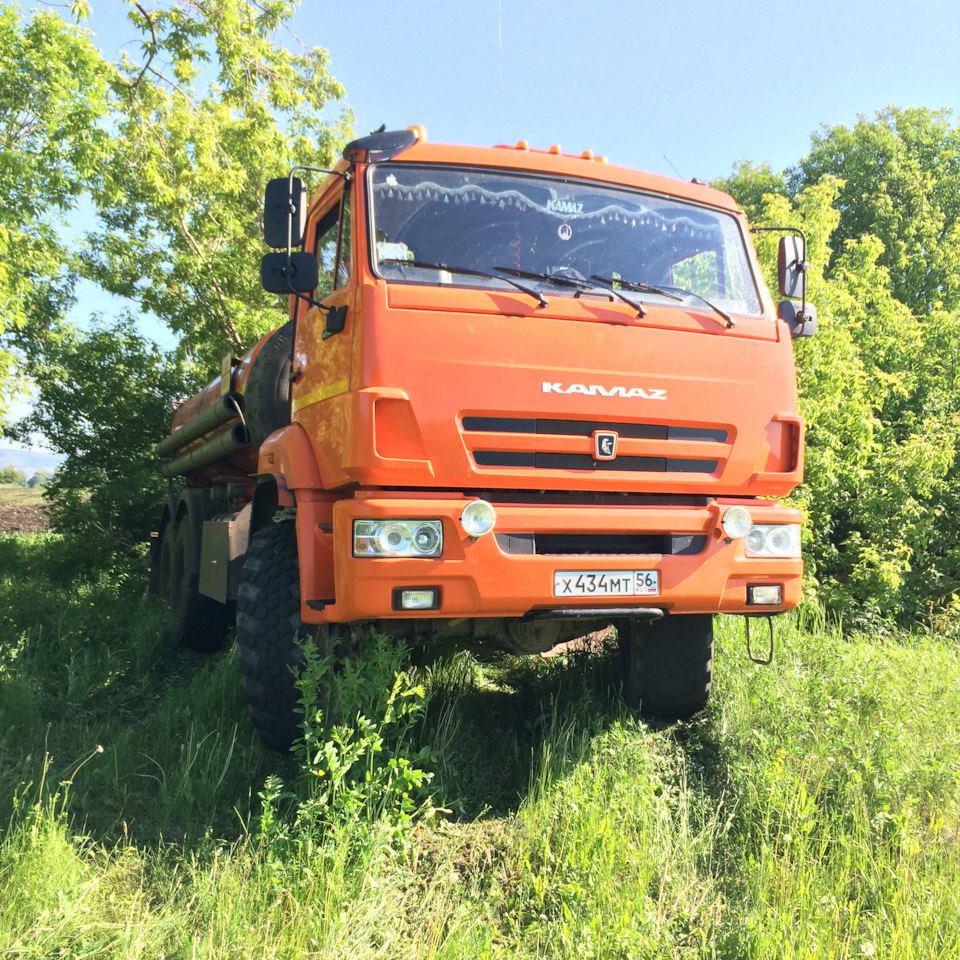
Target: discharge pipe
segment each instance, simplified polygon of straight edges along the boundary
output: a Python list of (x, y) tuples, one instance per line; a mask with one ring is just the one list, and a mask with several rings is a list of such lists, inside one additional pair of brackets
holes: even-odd
[[(231, 428), (162, 467), (162, 474), (168, 478), (184, 474), (193, 469), (199, 468), (226, 457), (250, 445), (251, 441), (248, 429), (244, 424), (236, 423)], [(197, 421), (192, 421), (187, 426), (191, 426)]]
[[(191, 442), (222, 425), (240, 417), (243, 409), (243, 395), (231, 390), (219, 399), (214, 405), (190, 420), (155, 446), (154, 453), (158, 456), (171, 455)], [(167, 473), (167, 467), (163, 467), (164, 474), (169, 476), (176, 475)], [(251, 441), (247, 440), (246, 446)]]

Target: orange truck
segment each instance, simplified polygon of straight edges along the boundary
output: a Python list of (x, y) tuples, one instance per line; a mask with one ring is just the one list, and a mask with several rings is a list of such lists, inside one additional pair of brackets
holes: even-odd
[(235, 624), (243, 687), (254, 723), (265, 744), (284, 750), (297, 735), (295, 669), (302, 660), (300, 639), (313, 635), (334, 664), (356, 652), (357, 625), (370, 624), (417, 644), (441, 641), (535, 653), (611, 625), (616, 628), (626, 698), (652, 714), (683, 718), (706, 706), (712, 675), (715, 614), (775, 615), (798, 605), (801, 591), (801, 514), (777, 501), (802, 481), (804, 427), (797, 410), (792, 339), (815, 331), (815, 313), (805, 300), (805, 239), (784, 227), (778, 264), (782, 302), (775, 307), (765, 286), (744, 216), (730, 196), (709, 187), (614, 166), (597, 156), (517, 146), (486, 148), (431, 144), (420, 127), (355, 139), (309, 199), (298, 169), (268, 185), (264, 214), (263, 286), (289, 298), (289, 319), (241, 358), (225, 357), (219, 377), (175, 411), (170, 435), (157, 446), (166, 476), (186, 478), (183, 491), (169, 496), (152, 544), (152, 588), (171, 604), (179, 641), (195, 648), (217, 647)]

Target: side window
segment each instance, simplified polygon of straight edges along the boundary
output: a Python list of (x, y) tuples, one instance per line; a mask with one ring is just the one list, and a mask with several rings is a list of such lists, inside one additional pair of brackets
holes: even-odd
[(349, 279), (352, 267), (351, 222), (350, 193), (346, 192), (342, 202), (342, 212), (340, 230), (340, 238), (336, 271), (335, 288), (344, 285)]
[(345, 194), (342, 200), (333, 207), (322, 217), (317, 226), (315, 251), (317, 256), (319, 276), (317, 292), (317, 298), (321, 299), (337, 288), (345, 284), (350, 274), (351, 244), (350, 213), (349, 194)]

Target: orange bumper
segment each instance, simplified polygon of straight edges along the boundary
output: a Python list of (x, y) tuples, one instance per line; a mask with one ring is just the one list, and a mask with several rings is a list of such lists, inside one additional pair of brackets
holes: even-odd
[[(801, 513), (773, 501), (718, 500), (702, 506), (580, 506), (494, 503), (498, 518), (495, 532), (472, 541), (460, 528), (459, 517), (469, 497), (421, 494), (416, 496), (368, 496), (329, 502), (298, 502), (298, 516), (301, 550), (303, 617), (306, 622), (347, 622), (366, 619), (416, 618), (519, 617), (538, 610), (656, 607), (672, 613), (777, 613), (795, 607), (800, 601), (802, 570), (801, 559), (746, 558), (743, 540), (727, 542), (719, 526), (723, 509), (736, 502), (747, 504), (755, 523), (801, 523)], [(495, 534), (531, 535), (592, 536), (633, 534), (701, 537), (702, 547), (694, 554), (552, 555), (508, 552)], [(352, 526), (354, 519), (440, 519), (444, 536), (443, 556), (437, 559), (353, 557)], [(555, 572), (584, 570), (608, 572), (657, 570), (660, 576), (657, 596), (594, 596), (562, 597), (555, 595)], [(396, 588), (438, 588), (440, 609), (430, 611), (400, 611), (394, 608)], [(780, 584), (782, 604), (775, 606), (748, 606), (748, 585)]]

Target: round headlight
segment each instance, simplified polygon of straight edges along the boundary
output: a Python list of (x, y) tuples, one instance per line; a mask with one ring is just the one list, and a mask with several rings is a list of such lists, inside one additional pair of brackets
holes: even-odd
[(416, 551), (423, 554), (431, 554), (436, 553), (440, 544), (441, 536), (439, 532), (433, 524), (422, 524), (416, 528), (413, 534), (413, 545)]
[(752, 519), (748, 510), (740, 505), (728, 509), (722, 517), (721, 524), (724, 533), (730, 540), (743, 538), (749, 533), (752, 526)]
[(382, 554), (393, 554), (402, 552), (407, 550), (410, 544), (410, 535), (408, 529), (402, 524), (389, 524), (380, 530), (377, 537), (377, 542)]
[(460, 524), (467, 535), (474, 538), (482, 536), (491, 532), (496, 522), (496, 514), (492, 505), (484, 500), (475, 500), (466, 505), (460, 516)]
[(793, 546), (793, 541), (790, 528), (786, 526), (775, 526), (771, 528), (767, 538), (767, 547), (772, 554), (779, 556), (786, 556), (791, 553)]
[(766, 538), (764, 530), (762, 528), (754, 526), (747, 535), (746, 540), (746, 546), (748, 550), (754, 553), (761, 553), (765, 549), (766, 543)]

